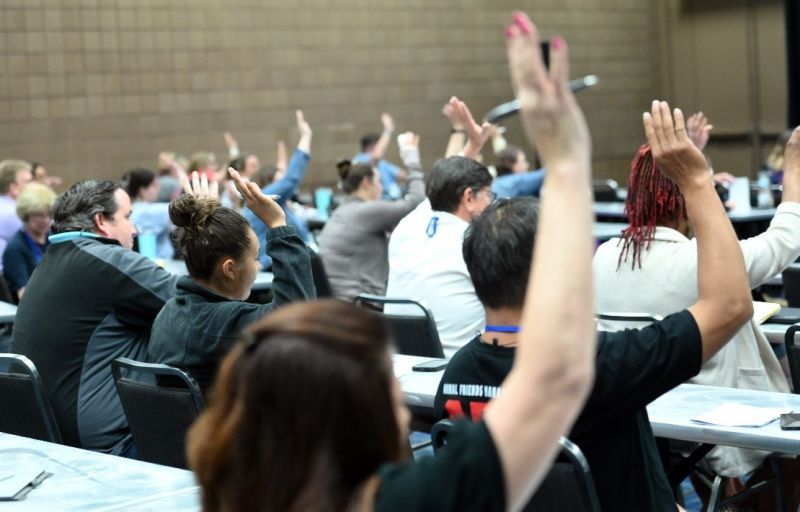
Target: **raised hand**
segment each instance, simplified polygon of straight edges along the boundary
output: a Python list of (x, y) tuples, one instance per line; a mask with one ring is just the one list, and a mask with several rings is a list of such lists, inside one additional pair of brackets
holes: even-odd
[(310, 147), (312, 135), (313, 133), (309, 123), (305, 119), (303, 112), (297, 109), (296, 113), (297, 127), (301, 135), (300, 140), (298, 143), (298, 149), (310, 154)]
[(491, 124), (487, 122), (480, 124), (476, 122), (468, 107), (465, 103), (454, 96), (450, 99), (449, 104), (452, 108), (453, 114), (458, 123), (462, 125), (467, 137), (467, 143), (463, 150), (464, 156), (474, 159), (478, 157), (483, 146), (491, 135)]
[(793, 130), (790, 138), (787, 143), (784, 154), (784, 173), (800, 173), (800, 126), (799, 126)]
[(237, 142), (230, 132), (225, 131), (223, 135), (225, 141), (226, 147), (227, 147), (229, 151), (233, 148), (238, 148), (239, 147)]
[(450, 122), (453, 130), (463, 130), (464, 126), (461, 122), (452, 105), (449, 101), (445, 103), (442, 109), (442, 113)]
[(588, 168), (591, 156), (591, 141), (586, 121), (569, 87), (568, 50), (566, 43), (561, 37), (554, 37), (551, 43), (551, 64), (549, 73), (544, 64), (539, 45), (538, 30), (524, 13), (515, 13), (513, 24), (506, 29), (508, 55), (512, 85), (521, 104), (521, 117), (524, 128), (536, 147), (546, 167), (565, 160), (572, 161), (577, 159)]
[(257, 184), (249, 181), (242, 178), (238, 172), (229, 166), (228, 172), (236, 187), (244, 200), (246, 206), (271, 229), (286, 225), (286, 219), (284, 211), (281, 207), (273, 198), (262, 193)]
[(420, 166), (419, 144), (420, 136), (410, 131), (398, 135), (397, 138), (398, 146), (401, 158), (403, 162), (406, 166)]
[(393, 119), (391, 115), (387, 113), (383, 113), (381, 116), (381, 120), (383, 127), (383, 131), (394, 132), (395, 128), (395, 124)]
[(705, 148), (709, 139), (710, 131), (713, 129), (713, 125), (709, 124), (708, 119), (701, 110), (699, 112), (692, 114), (687, 121), (687, 132), (690, 139), (701, 151)]
[(191, 181), (185, 172), (179, 173), (179, 179), (186, 194), (195, 196), (201, 198), (218, 199), (219, 195), (218, 182), (214, 181), (209, 183), (207, 176), (203, 173), (202, 177), (196, 170), (191, 175)]
[(288, 154), (286, 145), (283, 140), (279, 140), (278, 143), (277, 151), (276, 166), (279, 170), (284, 171), (287, 169), (288, 163)]
[(682, 111), (676, 107), (672, 113), (667, 102), (654, 100), (651, 106), (651, 113), (643, 113), (643, 122), (646, 136), (652, 152), (653, 157), (660, 170), (682, 188), (692, 184), (701, 184), (710, 182), (710, 170), (704, 155), (688, 136)]

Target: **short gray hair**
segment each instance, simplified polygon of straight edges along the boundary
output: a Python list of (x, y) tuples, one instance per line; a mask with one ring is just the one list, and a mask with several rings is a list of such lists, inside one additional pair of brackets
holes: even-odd
[(110, 217), (118, 211), (118, 205), (114, 195), (116, 190), (121, 188), (117, 183), (107, 180), (85, 180), (75, 184), (57, 198), (53, 208), (53, 222), (52, 229), (53, 233), (60, 233), (72, 231), (95, 231), (96, 226), (94, 219), (98, 212)]

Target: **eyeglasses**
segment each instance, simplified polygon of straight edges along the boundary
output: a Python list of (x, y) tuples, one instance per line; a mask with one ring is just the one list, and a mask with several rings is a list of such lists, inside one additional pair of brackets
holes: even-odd
[(498, 197), (497, 194), (487, 187), (488, 188), (477, 189), (473, 189), (475, 196), (482, 192), (486, 192), (487, 195), (489, 199), (490, 203), (492, 203), (496, 201)]

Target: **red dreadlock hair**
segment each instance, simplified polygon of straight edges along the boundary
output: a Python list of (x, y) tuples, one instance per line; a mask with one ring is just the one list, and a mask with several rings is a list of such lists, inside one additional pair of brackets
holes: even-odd
[(641, 253), (648, 250), (652, 242), (656, 226), (666, 221), (675, 221), (680, 218), (686, 218), (685, 200), (677, 185), (657, 168), (649, 144), (644, 144), (639, 149), (631, 164), (631, 172), (628, 179), (628, 191), (625, 208), (625, 213), (631, 225), (622, 232), (623, 247), (618, 262), (618, 269), (626, 259), (632, 248), (631, 268), (641, 267)]

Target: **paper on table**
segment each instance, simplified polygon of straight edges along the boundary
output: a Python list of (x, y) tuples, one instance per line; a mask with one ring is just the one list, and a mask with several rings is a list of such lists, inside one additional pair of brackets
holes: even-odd
[(783, 408), (757, 407), (734, 403), (725, 403), (710, 411), (691, 419), (695, 422), (719, 426), (736, 427), (760, 427), (768, 424), (780, 417), (782, 413), (789, 412), (792, 408)]
[(781, 308), (780, 304), (758, 301), (753, 301), (753, 305), (754, 311), (753, 318), (758, 324), (762, 324), (768, 319), (779, 312)]
[(730, 184), (728, 191), (729, 191), (729, 201), (733, 203), (733, 211), (737, 213), (747, 213), (751, 211), (750, 198), (750, 188), (749, 179), (745, 177), (737, 177), (734, 182)]

